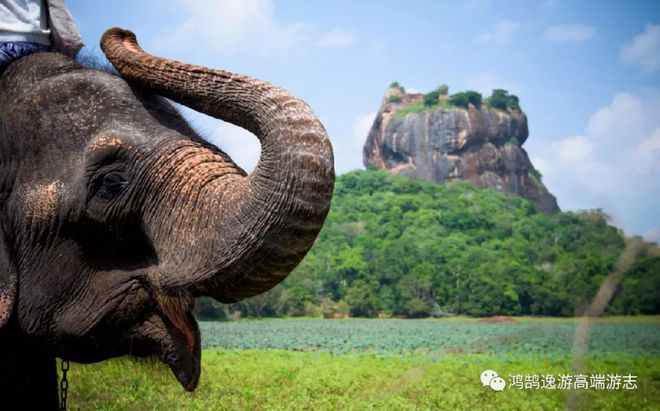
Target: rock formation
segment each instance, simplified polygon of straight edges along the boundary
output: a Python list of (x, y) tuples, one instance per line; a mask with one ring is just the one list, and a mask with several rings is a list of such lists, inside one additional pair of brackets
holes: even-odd
[(408, 94), (400, 87), (390, 87), (369, 133), (363, 152), (365, 166), (382, 168), (407, 176), (442, 183), (453, 180), (467, 180), (479, 187), (486, 187), (524, 197), (532, 201), (540, 211), (551, 214), (559, 210), (555, 197), (548, 192), (522, 146), (529, 134), (526, 115), (521, 111), (496, 109), (483, 104), (478, 109), (471, 103), (467, 108), (452, 106), (445, 96), (440, 96), (439, 104), (429, 107), (423, 106), (424, 94)]

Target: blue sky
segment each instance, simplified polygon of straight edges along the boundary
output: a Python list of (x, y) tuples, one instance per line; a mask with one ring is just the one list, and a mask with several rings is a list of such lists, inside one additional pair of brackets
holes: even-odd
[[(488, 96), (493, 88), (505, 88), (518, 95), (529, 120), (530, 137), (524, 147), (563, 210), (603, 208), (627, 234), (637, 234), (660, 241), (660, 1), (582, 1), (550, 0), (528, 1), (487, 0), (457, 1), (368, 1), (162, 0), (97, 2), (69, 0), (68, 4), (86, 43), (86, 53), (99, 53), (98, 40), (105, 29), (117, 25), (134, 31), (144, 49), (157, 55), (258, 77), (282, 86), (308, 102), (326, 126), (334, 144), (338, 173), (362, 168), (362, 144), (388, 85), (396, 80), (409, 89), (426, 92), (445, 82), (453, 92), (472, 88)], [(257, 162), (259, 147), (257, 140), (242, 130), (198, 114), (185, 111), (203, 135), (249, 169)]]

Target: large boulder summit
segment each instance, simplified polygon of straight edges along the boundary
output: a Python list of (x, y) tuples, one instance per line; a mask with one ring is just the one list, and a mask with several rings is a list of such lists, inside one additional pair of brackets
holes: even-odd
[(396, 84), (389, 88), (367, 138), (363, 153), (365, 166), (381, 168), (403, 175), (440, 183), (455, 180), (465, 180), (483, 188), (489, 188), (524, 197), (534, 202), (540, 211), (551, 214), (560, 211), (555, 198), (542, 183), (540, 174), (534, 167), (522, 146), (529, 134), (526, 115), (518, 108), (517, 99), (500, 90), (501, 94), (515, 99), (514, 108), (508, 108), (500, 104), (495, 104), (495, 95), (480, 105), (480, 95), (475, 105), (471, 102), (460, 102), (457, 95), (451, 97), (437, 93), (433, 96), (406, 92)]

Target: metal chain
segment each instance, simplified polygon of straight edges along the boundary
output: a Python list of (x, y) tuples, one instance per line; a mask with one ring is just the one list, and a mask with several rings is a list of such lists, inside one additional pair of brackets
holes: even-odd
[(66, 411), (67, 407), (67, 393), (68, 387), (67, 372), (70, 367), (69, 361), (62, 360), (61, 365), (62, 374), (62, 378), (60, 386), (60, 411)]

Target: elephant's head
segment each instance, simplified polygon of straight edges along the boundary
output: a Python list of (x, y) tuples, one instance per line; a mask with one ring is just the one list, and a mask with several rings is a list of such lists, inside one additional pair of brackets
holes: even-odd
[[(0, 82), (0, 330), (10, 330), (44, 351), (76, 362), (91, 362), (122, 355), (159, 355), (187, 390), (196, 388), (200, 371), (200, 334), (192, 313), (195, 296), (210, 296), (222, 302), (233, 302), (266, 291), (282, 281), (300, 261), (314, 242), (328, 211), (334, 182), (333, 153), (325, 129), (306, 104), (271, 84), (245, 76), (157, 58), (142, 52), (131, 32), (113, 28), (104, 34), (100, 46), (122, 76), (84, 67), (63, 56), (51, 53), (33, 54), (10, 65)], [(159, 94), (196, 110), (243, 127), (259, 137), (263, 151), (256, 169), (249, 176), (218, 148), (201, 139), (163, 97)]]

